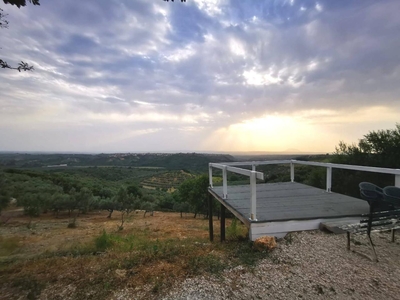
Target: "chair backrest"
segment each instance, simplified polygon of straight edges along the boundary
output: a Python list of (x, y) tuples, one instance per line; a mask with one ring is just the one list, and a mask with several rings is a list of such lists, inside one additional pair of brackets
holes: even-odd
[(400, 188), (392, 186), (388, 186), (383, 189), (384, 195), (384, 199), (392, 204), (397, 207), (400, 207)]
[(361, 182), (359, 185), (361, 198), (365, 200), (379, 200), (384, 199), (384, 196), (383, 189), (376, 185), (368, 182)]

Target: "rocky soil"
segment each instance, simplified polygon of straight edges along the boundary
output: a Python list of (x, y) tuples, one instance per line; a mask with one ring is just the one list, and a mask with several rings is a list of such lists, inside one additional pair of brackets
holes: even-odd
[[(164, 300), (175, 299), (400, 299), (400, 242), (390, 243), (390, 233), (374, 233), (373, 237), (379, 260), (378, 264), (357, 253), (348, 251), (346, 247), (346, 236), (314, 231), (294, 233), (279, 242), (277, 247), (268, 258), (261, 261), (251, 270), (245, 270), (242, 266), (224, 272), (221, 276), (190, 278), (178, 284), (164, 296)], [(365, 236), (357, 236), (352, 241), (352, 248), (364, 254), (370, 255), (370, 249)], [(116, 293), (115, 298), (123, 299)], [(129, 298), (129, 293), (124, 295)]]

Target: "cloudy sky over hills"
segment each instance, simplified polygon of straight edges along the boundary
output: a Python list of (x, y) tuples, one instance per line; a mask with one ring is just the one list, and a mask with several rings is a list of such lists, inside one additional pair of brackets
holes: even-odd
[(35, 72), (20, 72), (0, 68), (0, 150), (35, 151), (78, 151), (101, 152), (171, 151), (281, 151), (294, 148), (302, 151), (332, 152), (340, 140), (355, 142), (370, 130), (393, 128), (400, 118), (400, 0), (331, 1), (281, 0), (189, 0), (185, 3), (156, 0), (109, 0), (83, 1), (41, 0), (41, 6), (28, 5), (20, 9), (0, 2), (0, 6), (8, 15), (9, 29), (0, 29), (0, 58), (15, 66), (21, 59), (35, 66)]

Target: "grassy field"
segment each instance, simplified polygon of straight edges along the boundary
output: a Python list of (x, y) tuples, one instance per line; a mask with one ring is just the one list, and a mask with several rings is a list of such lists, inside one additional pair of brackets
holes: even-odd
[[(1, 218), (0, 237), (0, 299), (35, 299), (39, 298), (56, 299), (108, 299), (117, 290), (123, 288), (133, 288), (141, 298), (157, 298), (171, 287), (174, 283), (195, 275), (217, 274), (227, 268), (242, 265), (250, 268), (259, 259), (266, 256), (266, 253), (255, 252), (246, 238), (247, 229), (237, 221), (227, 220), (227, 233), (228, 241), (224, 243), (217, 242), (211, 243), (208, 239), (208, 220), (202, 217), (194, 219), (192, 214), (185, 214), (182, 219), (179, 213), (167, 213), (155, 212), (154, 216), (143, 216), (143, 212), (133, 213), (129, 216), (123, 230), (118, 230), (120, 222), (118, 213), (114, 213), (113, 219), (106, 219), (107, 212), (93, 212), (79, 217), (76, 228), (66, 228), (71, 219), (66, 215), (55, 218), (50, 213), (32, 220), (22, 215), (22, 211), (3, 211)], [(215, 232), (219, 233), (219, 221), (214, 219)]]

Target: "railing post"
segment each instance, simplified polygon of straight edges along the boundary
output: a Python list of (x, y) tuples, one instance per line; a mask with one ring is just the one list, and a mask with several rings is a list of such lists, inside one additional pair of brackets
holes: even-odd
[(212, 167), (210, 163), (209, 165), (209, 185), (212, 189), (213, 188), (213, 184), (212, 171)]
[(294, 164), (292, 161), (290, 164), (290, 172), (291, 182), (294, 182)]
[(332, 182), (332, 167), (327, 167), (326, 185), (326, 191), (330, 193), (331, 192)]
[(253, 164), (252, 167), (252, 171), (256, 171), (256, 165)]
[(400, 188), (400, 174), (396, 174), (395, 177), (395, 186)]
[(223, 199), (227, 199), (227, 171), (227, 166), (224, 166), (222, 171), (223, 179)]
[(257, 221), (256, 214), (256, 199), (257, 201), (256, 194), (256, 172), (254, 171), (251, 172), (250, 181), (251, 196), (250, 211), (250, 220), (253, 221)]

